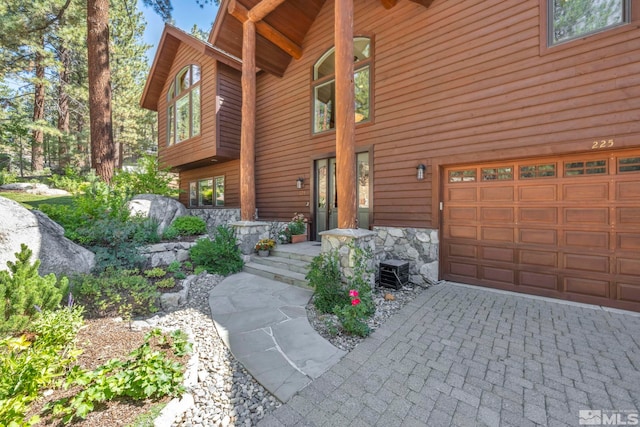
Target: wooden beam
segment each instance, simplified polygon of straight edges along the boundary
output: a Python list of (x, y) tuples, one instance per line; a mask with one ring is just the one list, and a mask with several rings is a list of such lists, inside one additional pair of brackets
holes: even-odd
[(355, 109), (353, 45), (353, 28), (354, 6), (352, 0), (335, 1), (335, 89), (336, 111), (336, 163), (338, 208), (338, 229), (357, 229), (356, 163), (355, 144)]
[[(299, 60), (302, 56), (302, 48), (267, 23), (261, 21), (254, 24), (257, 31), (257, 33), (264, 37), (294, 58)], [(248, 15), (249, 11), (243, 6), (235, 0), (231, 0), (228, 7), (228, 12), (242, 23), (246, 22), (249, 18)]]
[(416, 3), (420, 4), (426, 8), (429, 8), (431, 4), (432, 4), (434, 0), (410, 0)]
[(397, 0), (381, 0), (381, 2), (384, 8), (388, 10), (389, 9), (393, 8), (397, 3)]
[(286, 0), (263, 0), (255, 5), (248, 13), (248, 17), (251, 21), (256, 22), (260, 21), (270, 13), (281, 4)]
[(241, 84), (242, 88), (241, 131), (240, 156), (241, 221), (255, 221), (255, 210), (256, 206), (255, 193), (255, 130), (256, 108), (256, 67), (255, 62), (256, 30), (254, 21), (246, 20), (243, 25), (242, 70)]

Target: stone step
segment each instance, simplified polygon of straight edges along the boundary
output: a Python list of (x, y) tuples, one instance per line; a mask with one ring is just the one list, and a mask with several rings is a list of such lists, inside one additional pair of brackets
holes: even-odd
[[(312, 255), (300, 253), (290, 250), (284, 250), (278, 246), (271, 250), (271, 255), (274, 256), (291, 259), (295, 260), (299, 260), (308, 263), (312, 262), (312, 261), (315, 256), (316, 255)], [(284, 244), (285, 248), (289, 245), (285, 245)]]
[(311, 289), (305, 277), (305, 274), (303, 274), (280, 268), (261, 264), (254, 262), (249, 262), (244, 265), (243, 271), (252, 274), (303, 288), (307, 289)]
[(255, 263), (287, 270), (305, 275), (309, 269), (309, 262), (275, 255), (271, 255), (267, 257), (262, 257), (253, 255), (251, 259), (251, 262)]

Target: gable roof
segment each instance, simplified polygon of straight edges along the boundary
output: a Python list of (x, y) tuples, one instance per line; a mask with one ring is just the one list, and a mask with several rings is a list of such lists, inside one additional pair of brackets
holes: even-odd
[(198, 39), (176, 27), (166, 23), (155, 55), (154, 60), (144, 87), (140, 102), (141, 107), (151, 110), (157, 111), (157, 104), (166, 80), (171, 77), (169, 73), (180, 44), (185, 44), (192, 48), (198, 52), (212, 57), (219, 61), (239, 70), (241, 69), (241, 61), (236, 57), (225, 52), (217, 47)]
[[(262, 20), (256, 24), (256, 67), (277, 76), (282, 76), (292, 59), (292, 55), (266, 38), (264, 34), (269, 34), (271, 39), (277, 38), (283, 40), (295, 50), (300, 50), (307, 33), (325, 2), (325, 0), (287, 0), (270, 13)], [(253, 8), (261, 0), (223, 0), (209, 38), (209, 43), (239, 58), (242, 56), (242, 44), (243, 24), (228, 10), (233, 10), (241, 14)]]

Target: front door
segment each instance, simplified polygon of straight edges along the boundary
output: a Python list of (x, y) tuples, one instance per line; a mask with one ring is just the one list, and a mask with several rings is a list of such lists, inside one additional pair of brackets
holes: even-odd
[[(330, 158), (315, 161), (315, 208), (316, 240), (320, 240), (320, 232), (332, 229), (337, 228), (338, 203), (337, 199), (336, 174), (336, 158)], [(369, 222), (370, 184), (369, 163), (369, 154), (366, 152), (357, 154), (357, 179), (358, 215), (358, 228), (369, 228)]]

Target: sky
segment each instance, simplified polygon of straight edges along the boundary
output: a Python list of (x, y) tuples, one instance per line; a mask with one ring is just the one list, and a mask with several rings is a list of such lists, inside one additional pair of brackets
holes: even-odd
[[(194, 24), (203, 29), (210, 31), (219, 7), (211, 3), (206, 5), (201, 9), (195, 0), (172, 0), (173, 9), (172, 16), (174, 21), (174, 25), (183, 30), (190, 33)], [(150, 63), (152, 62), (164, 27), (164, 23), (160, 17), (150, 8), (144, 6), (140, 0), (138, 2), (138, 8), (143, 11), (147, 24), (143, 39), (145, 43), (152, 45), (152, 48), (146, 53)]]

